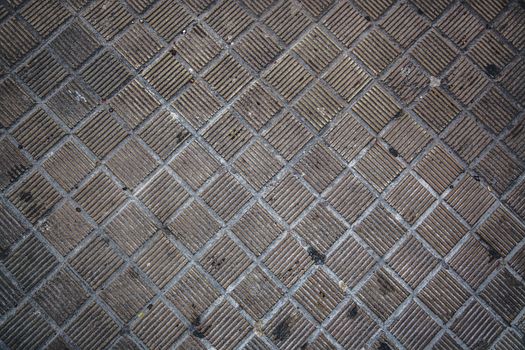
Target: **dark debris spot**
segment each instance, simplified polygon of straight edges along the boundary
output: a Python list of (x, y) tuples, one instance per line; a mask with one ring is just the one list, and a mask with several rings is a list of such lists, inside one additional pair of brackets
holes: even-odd
[(149, 304), (147, 307), (148, 310), (151, 310), (153, 306), (153, 304)]
[(391, 350), (391, 347), (389, 345), (384, 342), (380, 342), (378, 348), (378, 350)]
[(473, 177), (475, 181), (479, 182), (480, 180), (480, 176), (478, 175), (474, 175)]
[(20, 199), (26, 202), (28, 202), (32, 199), (32, 195), (31, 192), (23, 191), (20, 194)]
[(399, 156), (399, 152), (394, 148), (393, 147), (389, 147), (388, 152), (389, 150), (389, 152), (392, 156), (397, 157)]
[(370, 16), (366, 16), (364, 17), (366, 21), (371, 21), (371, 20)]
[(200, 339), (205, 338), (205, 335), (201, 329), (201, 316), (199, 315), (197, 315), (191, 324), (190, 329), (192, 333), (195, 337), (200, 338)]
[(314, 248), (313, 247), (309, 247), (307, 251), (310, 257), (311, 257), (315, 264), (320, 265), (324, 264), (325, 260), (325, 255), (321, 253)]
[(285, 318), (284, 320), (280, 322), (272, 332), (273, 337), (278, 341), (283, 341), (287, 339), (290, 335), (290, 329), (287, 318), (286, 320)]
[(75, 208), (76, 212), (81, 212), (81, 208), (79, 207), (77, 207)]
[(170, 49), (170, 51), (169, 51), (172, 56), (176, 56), (177, 52), (175, 49)]
[(23, 147), (20, 143), (18, 146), (18, 149), (22, 150), (23, 148)]
[(424, 15), (424, 13), (419, 7), (417, 10), (417, 14), (420, 15)]
[(492, 78), (496, 78), (500, 71), (500, 69), (494, 64), (488, 64), (485, 68), (486, 73)]
[(123, 191), (127, 191), (128, 189), (129, 188), (125, 186), (123, 187), (122, 188)]
[(120, 330), (120, 334), (122, 335), (126, 335), (130, 333), (130, 329), (128, 325), (123, 325)]
[(347, 314), (348, 318), (355, 318), (357, 316), (358, 310), (357, 306), (354, 305), (350, 310), (348, 310)]

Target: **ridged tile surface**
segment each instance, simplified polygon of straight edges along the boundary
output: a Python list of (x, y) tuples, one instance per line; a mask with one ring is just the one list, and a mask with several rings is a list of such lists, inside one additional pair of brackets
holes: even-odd
[(251, 349), (382, 350), (437, 349), (520, 349), (525, 338), (525, 87), (525, 10), (521, 0), (8, 0), (0, 3), (0, 349)]

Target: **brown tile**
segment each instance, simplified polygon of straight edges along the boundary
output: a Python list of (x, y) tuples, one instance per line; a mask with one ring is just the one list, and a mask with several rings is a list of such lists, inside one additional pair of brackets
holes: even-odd
[(365, 65), (374, 75), (379, 76), (385, 69), (388, 66), (397, 59), (401, 52), (392, 42), (387, 39), (385, 35), (380, 33), (377, 29), (375, 29), (367, 34), (352, 50), (352, 51)]
[(81, 71), (81, 76), (86, 82), (102, 99), (106, 99), (112, 96), (117, 90), (120, 87), (132, 77), (131, 73), (127, 67), (112, 53), (107, 49)]
[(424, 349), (431, 341), (440, 330), (441, 327), (418, 305), (414, 302), (411, 302), (403, 312), (400, 317), (390, 328), (391, 332), (396, 336), (405, 347), (412, 349)]
[(344, 102), (320, 83), (315, 83), (311, 88), (307, 90), (305, 94), (299, 98), (294, 107), (298, 114), (310, 123), (317, 132), (320, 132), (344, 107)]
[(282, 118), (263, 133), (265, 138), (273, 147), (277, 149), (282, 156), (288, 161), (292, 159), (313, 137), (311, 132), (294, 116), (287, 111)]
[(411, 175), (406, 175), (387, 195), (385, 199), (396, 211), (400, 213), (403, 218), (411, 225), (415, 224), (419, 218), (432, 204), (435, 200), (435, 197), (417, 181), (415, 177)]
[(159, 39), (148, 31), (143, 24), (134, 24), (122, 35), (114, 45), (117, 51), (124, 56), (129, 63), (136, 69), (142, 66), (151, 60), (163, 47)]
[(17, 349), (35, 349), (40, 348), (54, 335), (54, 331), (41, 314), (29, 303), (26, 303), (13, 314), (6, 318), (2, 325), (0, 327), (0, 337), (5, 345), (10, 348)]
[(474, 16), (465, 6), (461, 4), (451, 11), (445, 16), (441, 18), (438, 24), (443, 33), (462, 49), (465, 49), (472, 40), (484, 29), (481, 21)]
[(349, 102), (365, 88), (371, 81), (370, 75), (363, 70), (351, 57), (347, 56), (342, 60), (328, 70), (323, 79), (342, 97), (343, 97), (346, 102)]
[(293, 100), (313, 79), (312, 75), (302, 65), (299, 61), (289, 54), (286, 54), (270, 66), (263, 75), (264, 79), (282, 96), (288, 101)]
[(198, 71), (202, 70), (207, 65), (221, 52), (221, 48), (218, 43), (216, 43), (214, 39), (202, 25), (198, 24), (188, 31), (185, 35), (180, 38), (175, 45), (176, 53), (186, 60), (192, 67)]
[(314, 331), (315, 327), (312, 323), (305, 318), (298, 309), (288, 302), (282, 307), (264, 327), (264, 332), (275, 345), (282, 349), (288, 349), (300, 347), (307, 339), (310, 334)]
[(192, 79), (192, 74), (169, 52), (163, 55), (148, 67), (142, 74), (142, 75), (164, 99), (171, 100), (183, 86), (187, 85)]
[(217, 240), (214, 244), (205, 254), (201, 259), (201, 263), (204, 269), (208, 271), (219, 283), (224, 288), (228, 288), (251, 263), (251, 261), (248, 257), (232, 239), (226, 236), (224, 236)]
[(105, 1), (107, 0), (98, 0), (85, 14), (86, 18), (97, 31), (108, 41), (112, 39), (128, 25), (132, 22), (133, 18), (132, 14), (126, 9), (126, 7), (116, 0)]
[(172, 244), (165, 234), (161, 232), (153, 241), (153, 242), (137, 259), (137, 265), (160, 289), (164, 288), (187, 263), (188, 261), (179, 251), (173, 243)]
[(485, 344), (491, 344), (499, 335), (502, 331), (503, 327), (500, 322), (494, 319), (491, 315), (478, 301), (474, 301), (466, 308), (461, 316), (455, 320), (451, 327), (452, 331), (469, 347), (483, 346)]
[(464, 170), (460, 163), (441, 145), (438, 144), (432, 147), (428, 152), (417, 164), (414, 169), (436, 192), (443, 193)]
[(420, 68), (407, 58), (404, 58), (399, 61), (390, 71), (385, 78), (385, 81), (401, 99), (407, 105), (413, 102), (416, 98), (420, 97), (422, 92), (429, 85), (429, 80), (423, 73)]
[(298, 3), (290, 2), (286, 2), (273, 8), (265, 20), (265, 24), (276, 33), (279, 38), (289, 45), (312, 23), (303, 12)]
[(166, 42), (172, 42), (176, 36), (180, 35), (183, 30), (190, 24), (193, 19), (193, 17), (182, 4), (176, 3), (167, 0), (157, 1), (153, 8), (145, 18), (145, 20)]
[(383, 139), (399, 154), (408, 162), (410, 162), (430, 143), (432, 139), (428, 132), (414, 119), (406, 114), (405, 114), (395, 119), (391, 127), (383, 136)]
[(353, 7), (351, 3), (347, 2), (337, 2), (334, 8), (323, 20), (323, 24), (348, 48), (370, 25), (365, 17), (361, 15), (359, 11)]
[(0, 117), (0, 125), (5, 128), (9, 127), (20, 117), (34, 105), (34, 100), (30, 96), (16, 81), (11, 78), (8, 78), (0, 82), (0, 108), (4, 111)]
[(480, 126), (476, 122), (472, 117), (466, 116), (452, 127), (449, 130), (448, 134), (444, 140), (452, 149), (458, 153), (461, 158), (470, 163), (478, 156), (491, 141), (490, 135)]
[(481, 239), (498, 252), (502, 257), (506, 257), (522, 240), (525, 236), (525, 227), (519, 220), (514, 217), (506, 207), (501, 206), (489, 216), (479, 228), (476, 233), (481, 237)]
[[(239, 343), (250, 331), (250, 325), (246, 320), (239, 312), (239, 311), (226, 301), (223, 301), (202, 323), (201, 327), (197, 327), (197, 330), (217, 348), (230, 350), (235, 348)], [(228, 322), (224, 322), (224, 320), (228, 320)], [(198, 329), (202, 328), (202, 331)]]
[(243, 125), (238, 118), (228, 111), (227, 111), (206, 130), (203, 135), (207, 142), (227, 161), (231, 160), (240, 149), (249, 142), (252, 136), (251, 132)]
[(294, 46), (293, 51), (305, 62), (309, 65), (316, 74), (320, 73), (340, 54), (341, 50), (335, 42), (323, 32), (319, 26), (317, 26), (312, 29)]
[(365, 121), (374, 132), (378, 133), (395, 117), (400, 115), (402, 111), (400, 107), (391, 95), (378, 85), (374, 85), (362, 96), (360, 97), (352, 107), (352, 109), (359, 117)]
[(97, 98), (94, 93), (89, 90), (81, 79), (73, 79), (65, 85), (47, 100), (46, 104), (69, 128), (73, 128), (90, 114), (97, 105)]
[(206, 20), (210, 26), (212, 28), (228, 43), (230, 43), (242, 32), (249, 27), (253, 21), (251, 17), (243, 8), (238, 1), (229, 1), (227, 2), (223, 2), (213, 8), (206, 17)]
[(332, 182), (346, 167), (335, 157), (330, 149), (322, 144), (318, 143), (308, 151), (296, 165), (295, 168), (308, 183), (318, 192), (323, 192)]
[(221, 108), (221, 103), (203, 83), (195, 82), (190, 85), (190, 87), (180, 94), (175, 100), (172, 105), (194, 128), (199, 129), (205, 125)]
[(0, 206), (0, 250), (5, 253), (10, 247), (14, 243), (20, 239), (26, 231), (25, 227), (13, 214), (3, 202)]
[(407, 4), (402, 4), (392, 11), (388, 13), (381, 23), (381, 27), (400, 44), (401, 47), (406, 48), (410, 47), (420, 35), (426, 32), (430, 26), (427, 20), (422, 16), (418, 15), (417, 11), (415, 10)]
[(13, 142), (6, 138), (3, 138), (0, 142), (0, 149), (2, 149), (2, 153), (0, 155), (0, 189), (2, 190), (15, 181), (28, 169), (29, 169), (31, 164), (28, 160)]
[(483, 291), (481, 294), (481, 298), (496, 311), (498, 315), (502, 317), (506, 321), (510, 323), (517, 317), (519, 313), (525, 306), (525, 288), (523, 284), (504, 268), (492, 280)]
[(235, 43), (234, 48), (237, 53), (256, 70), (260, 71), (267, 67), (282, 51), (282, 48), (275, 37), (260, 24), (257, 24), (251, 29)]
[(204, 78), (211, 86), (216, 91), (226, 100), (229, 101), (245, 87), (252, 79), (252, 77), (248, 70), (237, 61), (234, 56), (228, 54), (220, 60), (211, 68), (205, 73)]
[(328, 195), (327, 200), (349, 223), (355, 222), (358, 218), (375, 199), (375, 197), (360, 180), (350, 173), (348, 173), (333, 188)]
[(250, 125), (258, 131), (260, 131), (262, 127), (266, 125), (268, 121), (280, 111), (283, 107), (282, 102), (274, 97), (269, 91), (269, 89), (259, 82), (255, 82), (254, 84), (250, 85), (236, 101), (233, 106), (233, 107)]

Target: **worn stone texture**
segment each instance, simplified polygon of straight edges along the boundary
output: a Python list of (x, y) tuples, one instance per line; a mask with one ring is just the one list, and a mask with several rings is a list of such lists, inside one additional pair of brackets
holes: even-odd
[(525, 7), (521, 0), (9, 0), (0, 2), (0, 348), (23, 349), (523, 349), (525, 331)]

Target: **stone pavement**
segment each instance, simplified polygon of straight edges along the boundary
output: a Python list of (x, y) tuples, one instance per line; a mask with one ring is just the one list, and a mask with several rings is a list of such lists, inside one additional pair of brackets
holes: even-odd
[(525, 329), (525, 4), (514, 0), (344, 0), (180, 0), (29, 0), (0, 1), (0, 348), (19, 349), (398, 349), (523, 349)]

